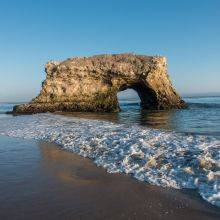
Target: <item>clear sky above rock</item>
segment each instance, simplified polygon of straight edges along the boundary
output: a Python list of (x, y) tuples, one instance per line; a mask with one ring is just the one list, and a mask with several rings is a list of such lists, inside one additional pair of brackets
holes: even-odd
[(97, 54), (130, 52), (149, 55), (163, 55), (168, 57), (169, 73), (174, 85), (181, 94), (220, 93), (220, 0), (188, 0), (183, 1), (169, 0), (140, 1), (118, 0), (105, 1), (97, 0), (64, 0), (60, 1), (52, 0), (24, 1), (0, 0), (0, 101), (26, 101), (36, 96), (40, 90), (41, 83), (45, 77), (44, 68), (45, 63), (50, 60), (60, 60), (75, 56), (85, 56)]

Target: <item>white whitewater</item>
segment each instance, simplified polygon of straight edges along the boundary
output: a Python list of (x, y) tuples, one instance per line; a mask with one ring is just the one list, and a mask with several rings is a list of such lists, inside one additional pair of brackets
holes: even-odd
[(14, 137), (25, 138), (31, 138), (58, 143), (62, 148), (73, 152), (82, 156), (91, 158), (97, 165), (106, 168), (107, 171), (113, 173), (117, 172), (129, 174), (140, 181), (144, 181), (164, 187), (183, 188), (195, 188), (205, 200), (215, 205), (220, 206), (220, 140), (213, 137), (194, 135), (189, 135), (143, 127), (136, 125), (131, 125), (117, 124), (105, 121), (92, 120), (49, 114), (39, 114), (35, 115), (1, 118), (0, 123), (0, 134)]

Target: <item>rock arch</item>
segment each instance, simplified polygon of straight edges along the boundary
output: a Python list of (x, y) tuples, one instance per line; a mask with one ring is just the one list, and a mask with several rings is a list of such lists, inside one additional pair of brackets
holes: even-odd
[(52, 61), (46, 64), (45, 70), (47, 74), (46, 79), (42, 84), (42, 89), (39, 95), (29, 103), (23, 105), (15, 106), (13, 112), (18, 113), (29, 113), (63, 111), (100, 111), (113, 112), (121, 110), (117, 99), (117, 92), (130, 88), (136, 90), (141, 100), (141, 107), (149, 109), (161, 109), (182, 108), (186, 106), (184, 102), (180, 97), (172, 86), (171, 82), (167, 73), (167, 65), (165, 57), (136, 55), (132, 54), (117, 54), (115, 55), (100, 55), (89, 57), (77, 57), (60, 62)]

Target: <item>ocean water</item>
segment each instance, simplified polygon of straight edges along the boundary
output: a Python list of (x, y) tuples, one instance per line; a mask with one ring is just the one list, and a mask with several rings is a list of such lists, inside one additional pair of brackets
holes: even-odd
[(8, 115), (4, 114), (8, 111), (11, 111), (13, 107), (15, 104), (16, 103), (0, 103), (0, 119), (1, 117), (5, 117)]
[(4, 112), (12, 108), (13, 104), (0, 104), (0, 135), (49, 141), (59, 144), (61, 148), (68, 150), (85, 157), (92, 159), (94, 163), (105, 168), (108, 172), (115, 173), (126, 173), (139, 180), (164, 187), (171, 187), (179, 189), (184, 188), (196, 189), (201, 196), (207, 201), (213, 205), (220, 206), (220, 97), (190, 97), (185, 99), (189, 106), (187, 109), (167, 111), (155, 111), (141, 110), (137, 99), (127, 99), (121, 100), (121, 107), (122, 111), (118, 113), (75, 113), (67, 115), (62, 115), (46, 113), (42, 114), (18, 116), (5, 115)]

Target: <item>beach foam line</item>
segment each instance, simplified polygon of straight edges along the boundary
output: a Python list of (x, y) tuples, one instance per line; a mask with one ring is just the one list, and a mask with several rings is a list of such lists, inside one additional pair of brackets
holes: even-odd
[(117, 124), (105, 121), (93, 120), (57, 115), (47, 113), (45, 114), (27, 115), (0, 119), (0, 134), (20, 138), (28, 138), (53, 142), (61, 146), (61, 148), (91, 159), (99, 166), (104, 167), (109, 173), (124, 173), (132, 175), (135, 179), (164, 187), (183, 188), (192, 188), (197, 189), (200, 195), (207, 201), (214, 205), (220, 206), (220, 140), (214, 137), (206, 136), (183, 134), (154, 129), (135, 125), (130, 126), (122, 124)]

